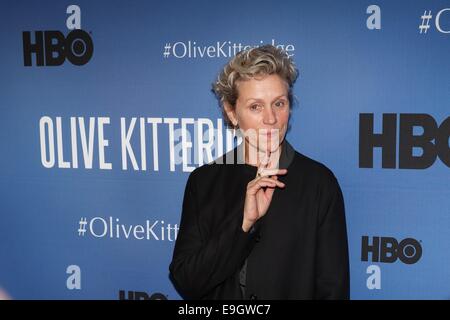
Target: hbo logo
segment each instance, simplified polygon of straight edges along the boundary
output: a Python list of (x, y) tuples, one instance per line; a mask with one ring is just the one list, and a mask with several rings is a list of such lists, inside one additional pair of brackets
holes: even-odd
[(125, 290), (120, 290), (119, 293), (119, 300), (167, 300), (167, 296), (161, 293), (154, 293), (150, 295), (149, 294), (145, 292), (133, 291), (128, 291), (128, 297), (126, 297), (126, 295)]
[[(425, 169), (433, 165), (438, 157), (446, 166), (450, 167), (450, 148), (449, 144), (450, 132), (450, 117), (448, 117), (439, 125), (431, 115), (427, 114), (400, 114), (399, 121), (398, 120), (397, 114), (383, 114), (381, 123), (382, 129), (382, 133), (374, 133), (374, 114), (360, 114), (359, 141), (359, 168), (373, 168), (374, 148), (381, 148), (382, 152), (382, 168), (421, 169)], [(397, 153), (398, 155), (398, 166), (397, 163)], [(422, 133), (414, 132), (418, 131)]]
[(35, 54), (37, 66), (58, 66), (63, 64), (67, 58), (72, 64), (80, 66), (86, 64), (92, 57), (94, 48), (92, 40), (88, 33), (80, 29), (75, 29), (68, 34), (66, 38), (61, 31), (38, 31), (34, 32), (34, 43), (32, 43), (31, 36), (31, 32), (27, 31), (23, 32), (23, 44), (24, 66), (32, 66), (32, 55)]
[(372, 237), (372, 243), (369, 243), (369, 236), (362, 236), (361, 257), (361, 261), (368, 261), (368, 256), (370, 252), (372, 257), (372, 262), (394, 263), (399, 259), (406, 264), (414, 264), (422, 257), (422, 248), (419, 242), (412, 238), (406, 238), (399, 243), (395, 238), (389, 237)]

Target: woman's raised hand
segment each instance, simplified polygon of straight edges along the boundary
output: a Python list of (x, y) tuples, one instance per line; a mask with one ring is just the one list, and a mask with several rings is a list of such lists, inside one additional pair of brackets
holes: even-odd
[[(246, 193), (244, 208), (244, 214), (242, 228), (244, 232), (247, 232), (253, 225), (256, 221), (266, 214), (272, 199), (272, 197), (276, 187), (284, 188), (285, 184), (278, 180), (278, 175), (283, 175), (287, 173), (287, 169), (281, 169), (273, 168), (269, 165), (272, 161), (268, 160), (262, 162), (258, 169), (256, 177), (248, 183)], [(270, 160), (270, 155), (266, 158)]]

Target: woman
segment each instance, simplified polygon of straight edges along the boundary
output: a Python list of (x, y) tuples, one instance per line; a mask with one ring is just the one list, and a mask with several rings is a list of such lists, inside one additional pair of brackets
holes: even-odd
[(221, 102), (225, 120), (240, 132), (244, 140), (237, 148), (210, 164), (198, 168), (191, 173), (186, 184), (180, 227), (170, 268), (171, 279), (180, 294), (188, 299), (349, 299), (349, 272), (347, 238), (343, 197), (337, 179), (328, 168), (294, 150), (285, 138), (293, 99), (292, 87), (297, 77), (297, 70), (291, 59), (281, 50), (269, 45), (240, 52), (225, 66), (212, 88)]

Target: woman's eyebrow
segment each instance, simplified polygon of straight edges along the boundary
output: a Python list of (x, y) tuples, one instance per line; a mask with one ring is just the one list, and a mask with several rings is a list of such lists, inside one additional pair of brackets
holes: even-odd
[[(258, 98), (249, 98), (245, 100), (245, 104), (246, 103), (251, 100), (260, 101), (264, 101), (264, 99)], [(274, 101), (282, 97), (287, 97), (287, 95), (286, 94), (282, 94), (278, 96), (273, 99), (272, 101)]]

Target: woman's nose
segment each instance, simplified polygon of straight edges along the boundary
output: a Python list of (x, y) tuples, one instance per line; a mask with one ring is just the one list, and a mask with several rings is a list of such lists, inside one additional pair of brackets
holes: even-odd
[(274, 111), (270, 106), (269, 108), (265, 108), (264, 112), (263, 119), (264, 124), (271, 125), (275, 124), (277, 122), (276, 115)]

